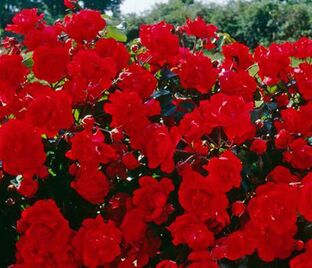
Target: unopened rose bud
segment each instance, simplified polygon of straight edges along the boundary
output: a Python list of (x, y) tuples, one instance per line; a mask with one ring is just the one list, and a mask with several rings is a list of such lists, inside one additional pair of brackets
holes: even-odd
[(242, 216), (244, 213), (246, 209), (246, 204), (245, 206), (244, 202), (240, 201), (237, 201), (233, 203), (232, 207), (232, 211), (233, 215), (237, 216), (238, 217)]
[(302, 240), (297, 240), (295, 245), (295, 249), (298, 251), (301, 251), (303, 249), (305, 244), (304, 243)]

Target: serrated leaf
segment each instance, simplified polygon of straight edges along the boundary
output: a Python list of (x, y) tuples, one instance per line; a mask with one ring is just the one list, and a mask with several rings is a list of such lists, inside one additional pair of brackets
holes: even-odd
[(101, 16), (102, 18), (111, 20), (114, 19), (110, 16), (106, 14), (102, 14)]
[(259, 69), (259, 68), (258, 64), (253, 64), (253, 65), (249, 67), (248, 72), (250, 76), (254, 76), (258, 73)]
[(34, 62), (33, 61), (33, 57), (32, 59), (33, 53), (34, 52), (29, 52), (23, 55), (23, 64), (27, 66), (26, 67), (30, 68), (32, 67)]
[(117, 41), (121, 42), (125, 42), (127, 41), (127, 37), (124, 32), (123, 32), (114, 26), (108, 25), (106, 28), (106, 32), (105, 37), (109, 38), (113, 38), (114, 39)]

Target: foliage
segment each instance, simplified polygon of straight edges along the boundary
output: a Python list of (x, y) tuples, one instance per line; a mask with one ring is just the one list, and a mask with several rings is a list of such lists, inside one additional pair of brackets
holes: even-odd
[(259, 44), (269, 45), (272, 42), (293, 41), (303, 36), (312, 36), (311, 24), (312, 22), (312, 6), (310, 1), (279, 1), (275, 0), (255, 1), (230, 1), (225, 4), (220, 5), (216, 4), (202, 4), (198, 2), (190, 1), (190, 3), (180, 0), (170, 0), (168, 4), (157, 4), (149, 11), (142, 15), (129, 14), (125, 16), (125, 26), (129, 40), (138, 37), (138, 28), (141, 23), (152, 23), (163, 20), (167, 21), (177, 26), (181, 24), (186, 17), (194, 18), (199, 15), (205, 20), (216, 25), (225, 32), (230, 34), (236, 40), (254, 48)]
[[(4, 28), (11, 20), (14, 14), (19, 10), (26, 8), (38, 8), (42, 12), (44, 12), (48, 21), (52, 22), (56, 19), (62, 17), (66, 13), (66, 8), (63, 3), (63, 0), (4, 0), (0, 0), (0, 28)], [(98, 10), (103, 11), (111, 10), (115, 15), (119, 14), (119, 6), (123, 0), (88, 0), (86, 1), (79, 1), (84, 7)]]
[[(95, 10), (82, 9), (72, 0), (64, 2), (71, 10), (70, 14), (52, 24), (47, 23), (38, 9), (24, 9), (14, 16), (13, 22), (6, 27), (6, 31), (18, 35), (18, 39), (6, 37), (1, 44), (4, 52), (0, 58), (0, 266), (9, 267), (76, 268), (80, 267), (131, 268), (135, 267), (186, 268), (255, 268), (303, 268), (312, 267), (312, 139), (312, 40), (307, 38), (281, 44), (272, 43), (268, 47), (258, 46), (252, 54), (249, 47), (237, 42), (200, 18), (188, 19), (177, 27), (163, 21), (155, 24), (139, 26), (140, 40), (127, 45), (125, 36), (106, 16)], [(213, 59), (208, 55), (217, 55), (219, 59)]]

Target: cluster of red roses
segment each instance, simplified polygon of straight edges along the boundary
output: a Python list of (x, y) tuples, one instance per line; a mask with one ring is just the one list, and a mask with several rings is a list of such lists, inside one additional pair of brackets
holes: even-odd
[[(35, 8), (18, 12), (6, 30), (23, 37), (21, 43), (12, 38), (6, 38), (2, 44), (7, 53), (0, 56), (0, 159), (3, 172), (2, 179), (19, 177), (18, 192), (31, 205), (24, 209), (17, 224), (16, 263), (13, 268), (48, 267), (155, 267), (159, 268), (196, 267), (212, 268), (221, 267), (224, 260), (237, 261), (253, 254), (267, 263), (278, 259), (288, 259), (291, 268), (312, 268), (312, 250), (310, 237), (300, 230), (312, 222), (312, 63), (312, 39), (303, 38), (293, 43), (273, 44), (267, 48), (259, 46), (253, 54), (241, 43), (223, 44), (215, 26), (207, 24), (200, 18), (188, 20), (184, 26), (177, 29), (164, 22), (140, 27), (140, 41), (129, 49), (123, 44), (106, 36), (106, 22), (98, 11), (90, 10), (75, 10), (75, 1), (65, 1), (68, 7), (74, 9), (68, 16), (49, 26)], [(62, 141), (70, 148), (63, 152), (68, 165), (64, 179), (77, 195), (96, 208), (96, 214), (86, 214), (78, 229), (73, 227), (71, 218), (65, 219), (61, 200), (55, 200), (48, 194), (41, 201), (36, 198), (39, 188), (55, 178), (49, 159)], [(221, 46), (223, 59), (212, 61), (206, 54), (217, 46)], [(186, 36), (195, 43), (192, 49), (182, 45)], [(293, 66), (293, 59), (300, 63)]]

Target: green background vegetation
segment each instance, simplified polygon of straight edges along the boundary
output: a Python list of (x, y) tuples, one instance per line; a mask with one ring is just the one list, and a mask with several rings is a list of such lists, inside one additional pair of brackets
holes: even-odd
[[(137, 38), (139, 26), (143, 23), (153, 23), (162, 20), (164, 20), (175, 25), (180, 25), (184, 23), (186, 17), (194, 18), (201, 15), (207, 22), (217, 25), (222, 32), (228, 33), (236, 40), (244, 43), (253, 48), (260, 44), (268, 45), (272, 42), (291, 41), (295, 40), (302, 36), (312, 37), (312, 0), (291, 0), (287, 1), (269, 0), (235, 0), (229, 1), (224, 4), (203, 4), (197, 1), (191, 0), (169, 0), (169, 4), (157, 4), (151, 7), (151, 9), (139, 15), (134, 14), (130, 14), (123, 16), (120, 13), (119, 6), (123, 0), (83, 0), (84, 7), (98, 9), (102, 11), (106, 10), (110, 10), (114, 13), (114, 18), (123, 23), (124, 28), (129, 40)], [(11, 19), (14, 13), (22, 8), (37, 7), (40, 11), (45, 13), (47, 21), (51, 21), (64, 15), (66, 11), (63, 5), (63, 0), (0, 0), (0, 28), (5, 26)]]
[[(44, 16), (48, 22), (53, 22), (55, 19), (60, 18), (66, 14), (66, 9), (64, 5), (64, 0), (0, 0), (0, 28), (4, 28), (8, 23), (10, 23), (12, 18), (16, 12), (24, 8), (37, 8), (46, 15)], [(79, 0), (79, 4), (80, 3), (86, 8), (96, 9), (101, 11), (110, 10), (116, 15), (114, 16), (119, 16), (120, 12), (119, 7), (122, 1), (123, 0)]]
[(302, 36), (312, 37), (312, 0), (300, 1), (285, 1), (267, 0), (261, 1), (257, 0), (249, 1), (244, 0), (238, 1), (230, 1), (223, 5), (213, 4), (203, 4), (190, 0), (170, 0), (168, 4), (157, 4), (148, 12), (139, 16), (132, 14), (125, 17), (125, 27), (129, 40), (138, 36), (138, 28), (141, 23), (150, 23), (163, 20), (176, 25), (181, 25), (185, 21), (185, 17), (193, 18), (197, 16), (201, 16), (208, 22), (217, 25), (222, 32), (228, 33), (236, 40), (244, 43), (253, 48), (260, 44), (268, 45), (272, 42), (293, 41)]

